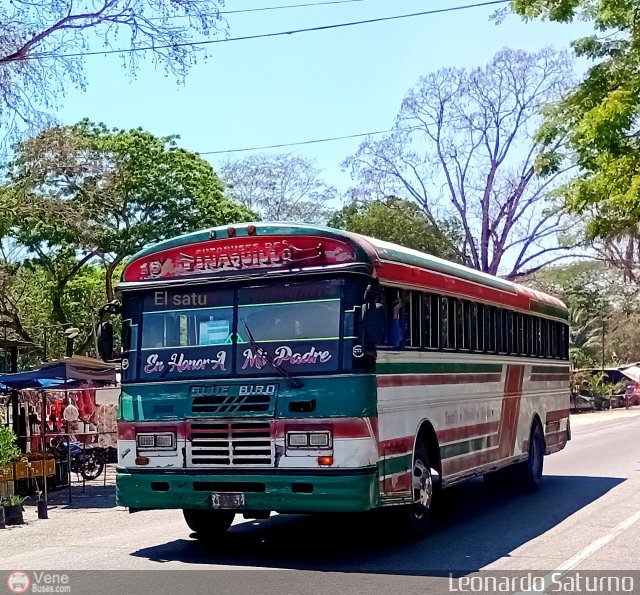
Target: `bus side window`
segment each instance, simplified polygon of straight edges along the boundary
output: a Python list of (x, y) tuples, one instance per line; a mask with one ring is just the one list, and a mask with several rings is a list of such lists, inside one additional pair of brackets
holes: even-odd
[(520, 355), (525, 355), (526, 351), (524, 347), (525, 344), (524, 339), (524, 333), (525, 323), (524, 316), (521, 312), (516, 314), (517, 319), (516, 342), (516, 352)]
[(455, 326), (454, 299), (447, 297), (442, 297), (440, 300), (440, 347), (443, 349), (455, 349)]
[(485, 331), (486, 335), (485, 348), (489, 353), (496, 353), (497, 349), (497, 311), (495, 307), (491, 306), (485, 306)]
[(470, 338), (469, 346), (470, 350), (475, 352), (480, 351), (478, 341), (479, 337), (478, 332), (478, 312), (479, 308), (477, 303), (468, 303), (469, 321), (469, 340)]
[(423, 299), (423, 310), (424, 314), (423, 318), (424, 346), (425, 349), (438, 349), (440, 344), (440, 326), (439, 322), (440, 306), (440, 298), (432, 294), (424, 294)]
[(409, 328), (407, 329), (408, 345), (413, 348), (420, 348), (421, 346), (422, 325), (423, 321), (422, 308), (423, 302), (421, 293), (416, 291), (411, 291), (407, 306), (411, 309), (406, 318)]
[(465, 306), (462, 300), (454, 299), (455, 315), (455, 337), (456, 341), (455, 348), (459, 350), (463, 350), (467, 349), (466, 338), (465, 336), (464, 313)]
[(541, 347), (542, 343), (541, 338), (541, 330), (540, 319), (536, 317), (533, 318), (534, 326), (534, 355), (537, 357), (541, 357), (542, 353), (542, 349)]
[(385, 343), (382, 347), (403, 350), (407, 344), (411, 345), (411, 297), (408, 291), (391, 288), (384, 288), (384, 300), (386, 308), (387, 318), (387, 327)]
[(487, 307), (483, 304), (477, 304), (477, 322), (476, 326), (477, 340), (477, 352), (483, 352), (486, 350), (485, 335), (485, 326), (487, 323)]
[(514, 354), (515, 350), (514, 340), (515, 336), (514, 327), (514, 313), (509, 310), (503, 310), (503, 315), (505, 334), (506, 341), (505, 342), (505, 349), (506, 353), (510, 354)]

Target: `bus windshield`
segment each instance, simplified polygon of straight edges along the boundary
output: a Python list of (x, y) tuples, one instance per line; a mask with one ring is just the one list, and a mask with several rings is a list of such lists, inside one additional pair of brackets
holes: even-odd
[[(123, 337), (125, 356), (125, 379), (131, 381), (146, 381), (170, 379), (275, 374), (269, 358), (261, 357), (255, 345), (265, 349), (274, 362), (294, 375), (311, 373), (334, 372), (341, 368), (342, 342), (355, 340), (353, 306), (345, 303), (343, 279), (333, 279), (313, 282), (276, 283), (225, 289), (205, 286), (151, 291), (137, 298), (131, 294), (126, 300), (142, 301), (140, 323), (135, 320), (135, 307), (124, 308), (133, 313), (125, 323), (128, 330)], [(351, 309), (345, 315), (345, 306)]]

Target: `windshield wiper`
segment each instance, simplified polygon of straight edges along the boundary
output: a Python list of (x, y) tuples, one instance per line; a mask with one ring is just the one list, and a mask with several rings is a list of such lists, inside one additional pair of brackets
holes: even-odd
[(256, 341), (246, 322), (243, 319), (243, 324), (247, 332), (251, 347), (255, 350), (257, 355), (269, 363), (281, 376), (286, 379), (289, 386), (294, 389), (301, 388), (303, 385), (302, 381), (294, 377), (281, 366), (275, 363), (275, 362), (269, 353), (260, 345)]

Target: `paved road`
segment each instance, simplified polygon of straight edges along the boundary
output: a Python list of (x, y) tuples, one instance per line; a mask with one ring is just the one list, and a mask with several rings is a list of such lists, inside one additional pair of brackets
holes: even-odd
[[(210, 571), (184, 574), (185, 579), (201, 581), (202, 591), (221, 592), (346, 593), (381, 592), (399, 588), (406, 592), (446, 592), (450, 570), (462, 576), (473, 570), (550, 570), (568, 565), (576, 569), (640, 570), (640, 421), (640, 416), (634, 411), (614, 417), (603, 414), (594, 424), (584, 417), (574, 422), (573, 439), (564, 451), (545, 459), (545, 482), (536, 494), (490, 493), (478, 479), (445, 491), (430, 537), (416, 543), (392, 542), (374, 517), (295, 517), (277, 516), (265, 521), (245, 521), (239, 517), (223, 544), (206, 548), (191, 538), (179, 511), (140, 512), (132, 515), (111, 505), (111, 488), (106, 487), (106, 497), (89, 500), (76, 498), (72, 506), (51, 510), (49, 521), (34, 520), (27, 525), (0, 533), (0, 569), (162, 569)], [(162, 592), (167, 583), (156, 576), (144, 578), (145, 589), (129, 592)], [(102, 507), (84, 508), (89, 502), (99, 502)], [(34, 511), (28, 510), (28, 519), (34, 519)], [(640, 592), (640, 572), (635, 586)]]

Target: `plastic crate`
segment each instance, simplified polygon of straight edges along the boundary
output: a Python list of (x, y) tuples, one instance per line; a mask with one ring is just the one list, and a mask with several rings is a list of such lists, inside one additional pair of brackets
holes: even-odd
[(13, 472), (14, 480), (20, 480), (28, 478), (29, 474), (29, 469), (24, 461), (13, 462)]
[(6, 467), (2, 468), (0, 468), (0, 483), (5, 483), (9, 481), (12, 481), (14, 477), (13, 470), (13, 464), (12, 466), (11, 464)]
[(43, 460), (30, 460), (29, 477), (39, 477), (43, 476)]
[(45, 471), (45, 475), (48, 476), (54, 476), (56, 473), (56, 463), (54, 459), (46, 459), (44, 462)]

